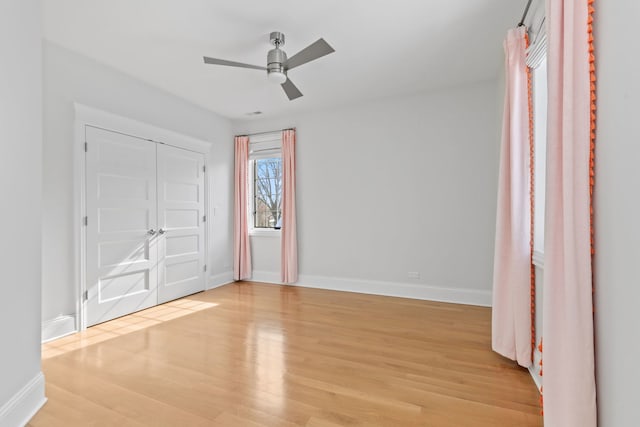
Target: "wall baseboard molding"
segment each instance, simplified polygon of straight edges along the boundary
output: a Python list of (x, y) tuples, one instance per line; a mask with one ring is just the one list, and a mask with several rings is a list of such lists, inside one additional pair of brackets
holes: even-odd
[(529, 366), (528, 370), (536, 386), (539, 393), (542, 394), (540, 391), (542, 386), (539, 375), (535, 372), (535, 367), (536, 366), (533, 365)]
[(38, 372), (38, 374), (32, 379), (6, 403), (0, 409), (0, 426), (25, 426), (29, 421), (44, 404), (48, 400), (45, 396), (45, 379), (42, 372)]
[(543, 384), (542, 378), (539, 374), (537, 367), (540, 366), (539, 363), (541, 359), (542, 355), (536, 346), (534, 351), (533, 364), (529, 366), (528, 370), (539, 392), (542, 388)]
[(76, 332), (77, 331), (75, 315), (63, 315), (53, 319), (42, 322), (42, 334), (41, 338), (43, 343), (57, 339)]
[(278, 284), (282, 284), (280, 274), (279, 272), (261, 271), (252, 271), (251, 281), (269, 283)]
[[(399, 297), (471, 305), (490, 307), (492, 303), (492, 291), (458, 288), (446, 288), (419, 284), (396, 282), (389, 282), (370, 280), (308, 275), (300, 275), (298, 282), (292, 285), (303, 287), (360, 293)], [(259, 282), (281, 284), (279, 272), (259, 271), (254, 271), (251, 280)]]
[(215, 288), (234, 282), (233, 271), (229, 271), (215, 275), (209, 276), (206, 290), (214, 289)]

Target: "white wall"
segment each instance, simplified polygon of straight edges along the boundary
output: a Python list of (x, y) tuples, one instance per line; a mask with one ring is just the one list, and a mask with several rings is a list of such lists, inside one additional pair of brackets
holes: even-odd
[(212, 195), (211, 205), (215, 207), (215, 216), (210, 212), (211, 241), (208, 273), (214, 276), (231, 270), (231, 232), (233, 144), (229, 121), (219, 116), (85, 57), (48, 42), (44, 42), (44, 100), (43, 255), (43, 319), (50, 320), (62, 315), (75, 314), (75, 275), (73, 257), (73, 177), (74, 117), (73, 102), (79, 102), (86, 105), (211, 142), (213, 146), (209, 161), (209, 176)]
[[(27, 419), (44, 400), (44, 382), (40, 373), (40, 313), (41, 279), (40, 267), (41, 213), (42, 93), (40, 3), (36, 0), (10, 0), (0, 2), (0, 51), (2, 55), (0, 70), (0, 193), (2, 200), (0, 222), (3, 227), (0, 242), (0, 270), (3, 274), (0, 289), (0, 341), (2, 345), (0, 352), (0, 426), (14, 426)], [(18, 400), (19, 392), (28, 393)]]
[[(264, 131), (293, 126), (297, 127), (297, 194), (300, 283), (311, 282), (326, 283), (333, 278), (377, 282), (384, 289), (394, 286), (418, 297), (431, 297), (435, 295), (468, 296), (489, 304), (492, 278), (498, 161), (498, 119), (496, 105), (497, 82), (494, 81), (406, 97), (399, 97), (278, 119), (233, 122), (235, 133)], [(252, 237), (254, 279), (279, 278), (279, 238)], [(420, 279), (408, 279), (408, 272), (420, 272)], [(443, 288), (444, 292), (420, 292), (431, 287)]]
[(640, 402), (638, 388), (640, 384), (640, 336), (638, 330), (640, 326), (640, 167), (640, 103), (640, 58), (628, 48), (637, 38), (636, 24), (640, 19), (640, 2), (603, 1), (596, 3), (595, 26), (598, 107), (596, 149), (595, 223), (595, 279), (597, 371), (599, 427), (640, 426)]

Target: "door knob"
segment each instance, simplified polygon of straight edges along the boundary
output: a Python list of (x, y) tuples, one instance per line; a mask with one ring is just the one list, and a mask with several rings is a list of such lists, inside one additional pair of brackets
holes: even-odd
[(151, 229), (146, 233), (151, 236), (152, 236), (156, 234), (155, 228), (154, 230), (153, 228)]
[(158, 231), (161, 235), (166, 233), (166, 230), (162, 228), (161, 227)]

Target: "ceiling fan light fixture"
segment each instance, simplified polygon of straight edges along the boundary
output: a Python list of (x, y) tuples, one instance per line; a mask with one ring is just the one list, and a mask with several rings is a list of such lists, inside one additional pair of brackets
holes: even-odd
[(281, 71), (270, 71), (268, 74), (268, 79), (269, 81), (279, 85), (284, 83), (287, 81), (287, 77), (285, 73)]
[[(286, 82), (287, 78), (285, 65), (287, 60), (287, 54), (277, 46), (283, 45), (283, 38), (282, 41), (271, 39), (277, 47), (268, 52), (267, 61), (268, 80), (276, 84), (282, 84)], [(282, 34), (278, 33), (276, 34), (280, 35)]]

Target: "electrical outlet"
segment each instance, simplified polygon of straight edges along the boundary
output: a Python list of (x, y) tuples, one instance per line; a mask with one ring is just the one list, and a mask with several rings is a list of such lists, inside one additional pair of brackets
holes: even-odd
[(420, 277), (420, 273), (418, 272), (408, 272), (408, 278), (413, 279), (419, 279)]

